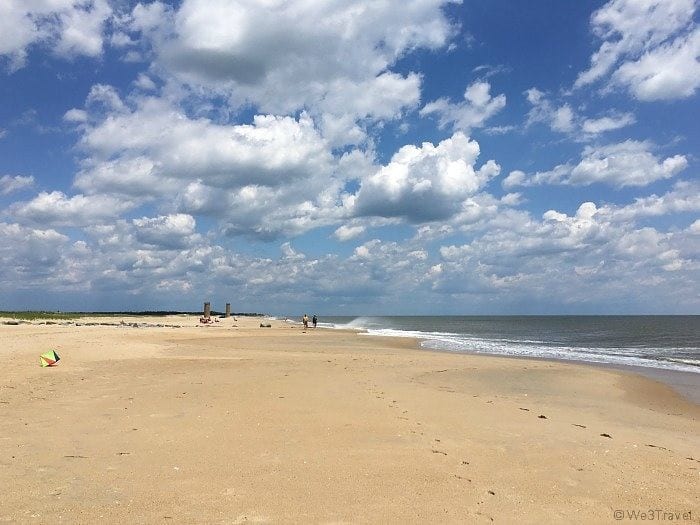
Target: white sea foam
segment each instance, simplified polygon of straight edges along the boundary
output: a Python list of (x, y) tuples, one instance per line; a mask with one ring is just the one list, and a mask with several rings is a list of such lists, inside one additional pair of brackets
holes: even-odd
[[(325, 324), (329, 327), (334, 328), (361, 330), (365, 335), (391, 337), (405, 337), (419, 339), (422, 347), (428, 349), (453, 352), (499, 355), (515, 357), (527, 357), (645, 367), (697, 373), (700, 373), (700, 359), (663, 357), (668, 348), (630, 348), (618, 347), (614, 348), (559, 346), (547, 344), (543, 341), (533, 340), (484, 339), (461, 334), (446, 332), (432, 332), (372, 327), (381, 326), (381, 318), (358, 318), (346, 324)], [(658, 358), (640, 356), (640, 350), (647, 355), (658, 355)]]

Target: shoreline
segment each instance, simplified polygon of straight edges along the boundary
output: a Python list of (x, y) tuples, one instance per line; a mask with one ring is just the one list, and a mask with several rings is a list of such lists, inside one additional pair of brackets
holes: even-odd
[(658, 367), (589, 361), (581, 359), (567, 359), (551, 357), (520, 355), (512, 355), (484, 352), (454, 351), (430, 347), (421, 343), (432, 340), (428, 338), (422, 338), (416, 335), (383, 335), (371, 334), (367, 328), (352, 328), (318, 327), (327, 330), (350, 330), (368, 337), (405, 338), (414, 339), (417, 343), (417, 348), (425, 351), (458, 355), (478, 355), (500, 358), (522, 360), (533, 360), (550, 361), (564, 364), (583, 365), (598, 368), (616, 370), (627, 373), (633, 373), (664, 384), (671, 388), (686, 399), (700, 406), (700, 371), (695, 372)]
[(669, 387), (688, 401), (700, 406), (700, 373), (650, 367), (609, 363), (569, 359), (562, 359), (533, 356), (516, 356), (499, 354), (468, 352), (454, 352), (426, 347), (419, 345), (421, 350), (441, 353), (445, 352), (460, 355), (477, 355), (498, 358), (531, 361), (557, 362), (564, 365), (585, 366), (607, 370), (613, 370), (628, 374), (634, 374), (665, 385)]

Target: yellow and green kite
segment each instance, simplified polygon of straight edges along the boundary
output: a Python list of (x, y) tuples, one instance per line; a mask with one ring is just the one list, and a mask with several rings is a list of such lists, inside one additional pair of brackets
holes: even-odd
[(40, 355), (40, 363), (41, 367), (47, 367), (54, 366), (60, 359), (59, 355), (53, 350), (44, 353)]

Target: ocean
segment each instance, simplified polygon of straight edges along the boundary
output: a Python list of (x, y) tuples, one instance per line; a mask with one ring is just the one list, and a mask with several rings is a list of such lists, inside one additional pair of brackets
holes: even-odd
[(417, 338), (423, 348), (441, 351), (578, 361), (617, 366), (630, 366), (700, 374), (700, 316), (375, 316), (361, 317), (321, 317), (319, 326), (330, 328), (355, 329), (371, 335), (409, 337)]

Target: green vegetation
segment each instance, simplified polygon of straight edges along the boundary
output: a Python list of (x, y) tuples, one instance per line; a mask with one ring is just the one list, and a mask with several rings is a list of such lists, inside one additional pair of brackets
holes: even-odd
[(21, 311), (17, 312), (7, 311), (0, 311), (0, 318), (8, 318), (18, 320), (56, 319), (61, 320), (78, 319), (86, 314), (66, 312), (29, 311)]

